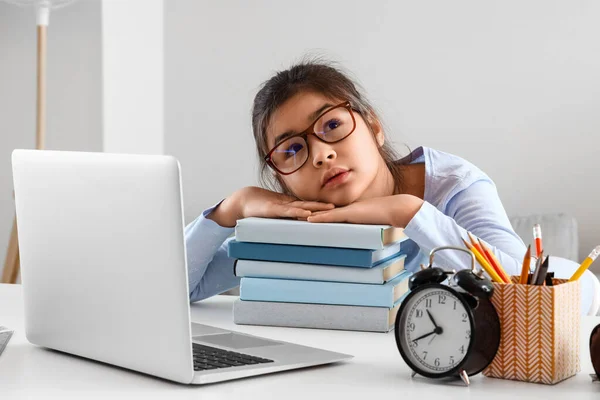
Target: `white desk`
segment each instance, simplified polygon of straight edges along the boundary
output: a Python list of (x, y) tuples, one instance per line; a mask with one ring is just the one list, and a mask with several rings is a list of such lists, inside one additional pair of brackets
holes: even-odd
[(355, 358), (347, 362), (307, 369), (286, 372), (205, 386), (187, 386), (34, 346), (28, 343), (24, 335), (22, 298), (20, 285), (0, 285), (0, 324), (14, 329), (15, 333), (0, 359), (0, 399), (69, 398), (155, 398), (224, 399), (234, 397), (240, 399), (328, 399), (347, 398), (368, 400), (381, 399), (417, 399), (432, 398), (455, 399), (483, 398), (487, 400), (537, 397), (549, 399), (599, 399), (600, 383), (592, 383), (589, 374), (593, 372), (587, 346), (591, 329), (600, 322), (600, 317), (584, 317), (581, 333), (582, 356), (582, 372), (576, 376), (553, 386), (487, 378), (480, 374), (471, 378), (471, 385), (468, 389), (460, 381), (444, 383), (419, 377), (411, 378), (410, 372), (397, 351), (393, 334), (243, 326), (233, 325), (231, 312), (233, 297), (220, 296), (192, 305), (192, 320), (198, 322), (266, 337), (353, 354)]

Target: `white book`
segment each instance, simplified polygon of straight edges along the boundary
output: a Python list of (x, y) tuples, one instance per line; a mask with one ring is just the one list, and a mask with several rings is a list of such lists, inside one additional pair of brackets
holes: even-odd
[(249, 277), (279, 279), (306, 280), (339, 282), (358, 283), (382, 284), (394, 278), (404, 270), (405, 255), (399, 255), (371, 268), (364, 268), (348, 267), (333, 265), (327, 265), (251, 260), (236, 260), (234, 268), (235, 275), (239, 277)]
[(287, 327), (377, 332), (388, 332), (393, 329), (397, 313), (400, 306), (401, 299), (391, 308), (317, 304), (249, 301), (237, 299), (234, 303), (233, 311), (234, 323), (241, 325), (253, 325)]
[(287, 219), (249, 217), (237, 221), (235, 229), (236, 241), (247, 242), (285, 244), (327, 247), (334, 247), (378, 250), (391, 243), (406, 239), (406, 236), (402, 228), (397, 228), (387, 225), (352, 224), (346, 223), (313, 223), (306, 221)]

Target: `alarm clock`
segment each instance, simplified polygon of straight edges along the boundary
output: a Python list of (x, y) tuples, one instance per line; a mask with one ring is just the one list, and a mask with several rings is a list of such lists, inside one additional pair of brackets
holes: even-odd
[[(490, 280), (484, 277), (482, 272), (475, 269), (475, 257), (470, 250), (459, 247), (444, 246), (433, 249), (430, 253), (429, 266), (421, 266), (422, 270), (412, 275), (409, 281), (410, 292), (403, 301), (395, 319), (395, 336), (397, 348), (405, 362), (412, 370), (413, 377), (417, 374), (430, 378), (443, 378), (452, 377), (461, 378), (465, 385), (469, 386), (469, 377), (482, 371), (492, 362), (500, 344), (500, 323), (498, 315), (490, 300), (493, 293), (493, 286)], [(455, 250), (467, 252), (471, 257), (471, 268), (458, 271), (447, 271), (433, 266), (434, 254), (441, 250)], [(448, 279), (450, 284), (441, 284)]]

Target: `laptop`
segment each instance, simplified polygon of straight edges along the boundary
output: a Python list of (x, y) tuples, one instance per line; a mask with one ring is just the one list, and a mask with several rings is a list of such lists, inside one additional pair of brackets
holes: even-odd
[(25, 316), (26, 338), (33, 344), (186, 384), (204, 384), (342, 361), (353, 356), (192, 323), (190, 317), (180, 166), (175, 157), (158, 155), (138, 155), (19, 149), (12, 152), (12, 161)]

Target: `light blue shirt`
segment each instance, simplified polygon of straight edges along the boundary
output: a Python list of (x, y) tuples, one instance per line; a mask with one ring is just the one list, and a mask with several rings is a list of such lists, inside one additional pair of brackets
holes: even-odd
[[(521, 238), (514, 232), (500, 199), (494, 182), (476, 166), (457, 156), (425, 147), (419, 147), (399, 162), (404, 163), (425, 163), (425, 182), (424, 203), (405, 228), (406, 235), (412, 240), (404, 249), (407, 253), (406, 270), (417, 271), (421, 263), (428, 265), (430, 250), (440, 246), (455, 246), (464, 248), (463, 238), (468, 241), (467, 230), (488, 244), (509, 275), (519, 275), (526, 247)], [(227, 257), (227, 247), (235, 228), (222, 227), (206, 217), (218, 204), (206, 210), (185, 228), (185, 234), (189, 275), (189, 293), (191, 302), (204, 299), (238, 286), (240, 281), (233, 273), (234, 259)], [(470, 255), (456, 250), (443, 250), (435, 253), (433, 265), (445, 268), (462, 269), (471, 267)], [(591, 283), (582, 283), (582, 310), (588, 310), (591, 303)]]

